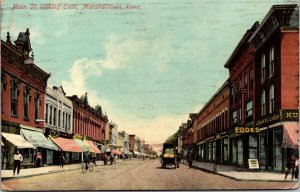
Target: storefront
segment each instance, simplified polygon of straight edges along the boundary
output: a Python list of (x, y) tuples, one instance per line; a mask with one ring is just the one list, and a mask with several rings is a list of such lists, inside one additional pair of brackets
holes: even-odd
[[(61, 137), (55, 137), (49, 136), (50, 139), (60, 148), (60, 152), (63, 152), (65, 156), (65, 162), (68, 163), (74, 163), (81, 162), (81, 155), (83, 151), (81, 147), (72, 139), (69, 139)], [(59, 155), (61, 154), (55, 154), (54, 157), (54, 162), (59, 163)]]
[(29, 142), (24, 139), (21, 135), (1, 132), (2, 139), (3, 145), (1, 149), (1, 154), (2, 166), (1, 164), (2, 169), (8, 169), (12, 168), (13, 164), (13, 156), (15, 151), (18, 150), (22, 154), (23, 158), (23, 166), (33, 166), (34, 162), (34, 150), (37, 148)]
[(54, 151), (59, 151), (58, 147), (52, 142), (45, 137), (42, 131), (43, 130), (30, 130), (22, 128), (20, 131), (20, 135), (22, 136), (29, 142), (35, 146), (37, 150), (35, 151), (34, 156), (35, 156), (37, 152), (40, 152), (42, 156), (42, 164), (53, 164), (53, 155)]

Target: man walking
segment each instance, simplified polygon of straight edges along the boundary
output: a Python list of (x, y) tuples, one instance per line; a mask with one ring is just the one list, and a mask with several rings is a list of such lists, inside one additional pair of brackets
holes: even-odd
[(14, 155), (14, 159), (13, 170), (13, 176), (15, 176), (15, 172), (17, 168), (17, 175), (19, 175), (20, 169), (20, 165), (23, 160), (23, 158), (21, 154), (20, 155), (19, 151), (18, 149)]

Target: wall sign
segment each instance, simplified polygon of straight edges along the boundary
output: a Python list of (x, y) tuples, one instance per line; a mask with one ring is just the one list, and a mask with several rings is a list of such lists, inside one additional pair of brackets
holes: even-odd
[(252, 127), (251, 128), (247, 127), (235, 127), (235, 133), (258, 133), (259, 132), (259, 128), (255, 127), (256, 128)]

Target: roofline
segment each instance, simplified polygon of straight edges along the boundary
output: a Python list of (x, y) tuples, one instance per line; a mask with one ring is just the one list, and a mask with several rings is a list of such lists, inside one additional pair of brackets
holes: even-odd
[(253, 32), (252, 36), (249, 38), (248, 42), (251, 42), (256, 35), (260, 30), (265, 23), (268, 19), (273, 13), (276, 10), (285, 9), (289, 8), (293, 9), (297, 7), (297, 4), (283, 4), (281, 5), (273, 5), (267, 14), (261, 22), (257, 29)]
[(229, 85), (229, 80), (228, 78), (218, 90), (210, 99), (202, 108), (198, 113), (195, 119), (197, 119), (202, 112), (207, 108), (205, 107), (208, 107), (217, 96)]

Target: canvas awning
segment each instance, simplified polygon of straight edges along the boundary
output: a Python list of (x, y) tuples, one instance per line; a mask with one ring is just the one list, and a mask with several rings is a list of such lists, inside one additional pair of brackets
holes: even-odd
[(54, 150), (58, 151), (59, 150), (57, 146), (52, 142), (47, 139), (42, 132), (30, 130), (25, 129), (21, 129), (20, 134), (28, 141), (35, 146), (38, 147)]
[(54, 138), (50, 136), (50, 138), (55, 144), (59, 146), (59, 149), (60, 147), (62, 151), (71, 152), (83, 152), (82, 148), (72, 139), (68, 139), (60, 137), (58, 137)]
[(112, 152), (113, 154), (117, 155), (121, 155), (122, 153), (117, 150), (113, 149)]
[(283, 125), (283, 136), (282, 147), (285, 148), (298, 148), (299, 146), (299, 123), (297, 122), (284, 122)]
[(134, 155), (135, 154), (139, 155), (141, 153), (137, 151), (134, 151)]
[(93, 141), (88, 140), (84, 140), (85, 143), (88, 144), (93, 151), (93, 152), (98, 153), (102, 153), (98, 147), (93, 143)]
[(34, 145), (27, 141), (20, 135), (8, 133), (3, 133), (2, 131), (1, 135), (7, 140), (18, 148), (29, 148), (36, 149), (36, 147)]
[(78, 139), (74, 139), (75, 142), (81, 147), (84, 152), (89, 151), (91, 151), (89, 149), (83, 141), (84, 140)]

